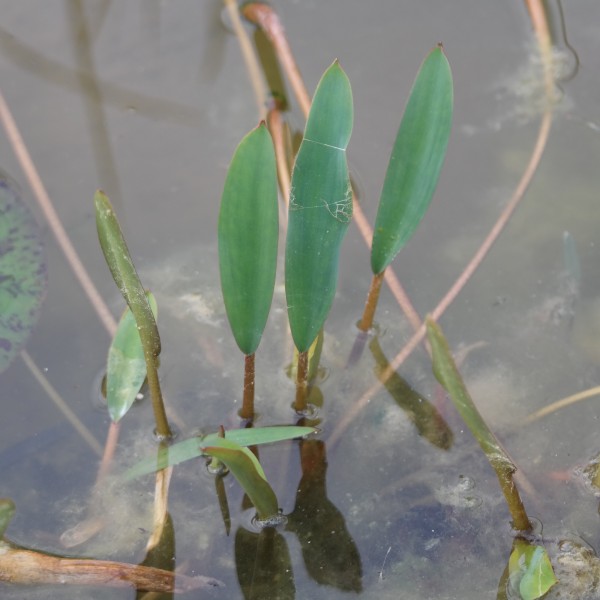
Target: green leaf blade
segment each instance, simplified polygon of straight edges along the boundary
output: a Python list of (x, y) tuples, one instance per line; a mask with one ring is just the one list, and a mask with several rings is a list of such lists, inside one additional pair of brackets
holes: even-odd
[(135, 268), (112, 206), (107, 196), (99, 190), (94, 197), (96, 220), (99, 241), (112, 277), (132, 312), (138, 326), (142, 342), (146, 341), (154, 356), (159, 356), (161, 348), (159, 335), (155, 320), (144, 290)]
[(481, 416), (470, 395), (457, 368), (451, 353), (446, 339), (439, 325), (429, 317), (426, 318), (427, 337), (432, 349), (432, 362), (433, 372), (437, 380), (448, 393), (458, 412), (477, 440), (481, 447), (488, 457), (496, 457), (497, 461), (501, 456), (509, 463), (511, 462), (504, 450)]
[(276, 496), (266, 479), (264, 472), (257, 459), (247, 448), (243, 448), (234, 442), (222, 438), (218, 446), (209, 446), (203, 447), (203, 452), (220, 460), (226, 465), (244, 490), (257, 510), (260, 519), (264, 520), (279, 514), (279, 508)]
[(316, 90), (304, 135), (296, 160), (292, 176), (285, 261), (285, 281), (289, 320), (293, 338), (299, 352), (307, 351), (319, 332), (331, 307), (336, 290), (340, 247), (352, 217), (352, 195), (346, 157), (346, 149), (352, 128), (353, 114), (352, 94), (348, 78), (336, 61), (324, 74)]
[[(160, 450), (157, 455), (151, 458), (144, 459), (133, 466), (125, 473), (124, 478), (129, 480), (202, 456), (203, 452), (201, 446), (218, 445), (222, 439), (218, 433), (211, 433), (202, 438), (196, 437), (186, 439)], [(315, 433), (317, 428), (302, 426), (269, 426), (271, 427), (227, 430), (225, 439), (235, 442), (240, 446), (246, 446), (273, 443), (303, 437)]]
[(535, 600), (546, 594), (558, 581), (554, 573), (547, 551), (543, 546), (531, 544), (523, 540), (516, 540), (509, 561), (509, 575), (512, 588), (518, 589), (522, 600)]
[(4, 176), (0, 175), (0, 373), (8, 367), (24, 346), (38, 320), (42, 303), (45, 297), (47, 284), (47, 270), (45, 253), (39, 228), (34, 218), (15, 190), (14, 186)]
[(244, 137), (236, 149), (229, 168), (222, 197), (218, 226), (219, 260), (222, 290), (228, 319), (235, 339), (242, 352), (247, 355), (254, 353), (261, 339), (271, 305), (275, 280), (277, 258), (278, 230), (277, 181), (275, 156), (272, 140), (265, 124), (261, 123), (258, 127)]
[(371, 256), (371, 265), (374, 275), (382, 272), (411, 237), (426, 213), (437, 184), (443, 163), (450, 134), (453, 108), (453, 87), (451, 69), (442, 49), (439, 45), (431, 51), (421, 66), (413, 85), (397, 135), (387, 170), (375, 224)]
[[(108, 411), (113, 422), (118, 422), (129, 410), (133, 404), (146, 377), (146, 366), (143, 349), (136, 323), (131, 311), (128, 307), (123, 314), (109, 350), (107, 364), (107, 386), (106, 391)], [(156, 298), (148, 291), (147, 296), (155, 319), (157, 315)]]

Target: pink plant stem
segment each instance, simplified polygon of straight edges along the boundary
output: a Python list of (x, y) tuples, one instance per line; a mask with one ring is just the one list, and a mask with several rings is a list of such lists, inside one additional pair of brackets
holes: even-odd
[[(489, 250), (509, 220), (532, 180), (541, 159), (550, 131), (552, 120), (552, 107), (548, 106), (542, 118), (535, 146), (527, 166), (510, 200), (488, 235), (467, 266), (430, 315), (437, 321), (458, 295), (464, 286), (483, 260)], [(426, 332), (425, 326), (421, 325), (401, 351), (383, 372), (379, 381), (372, 385), (350, 408), (329, 437), (328, 444), (332, 448), (353, 421), (369, 403), (371, 399), (381, 388), (384, 381), (388, 379), (392, 372), (398, 369), (423, 339)]]
[(0, 92), (0, 119), (19, 162), (23, 170), (38, 203), (54, 235), (70, 266), (108, 333), (112, 339), (117, 327), (116, 322), (83, 265), (64, 229), (37, 171), (3, 95)]
[[(4, 97), (0, 91), (0, 119), (14, 151), (38, 203), (67, 261), (106, 330), (112, 340), (117, 328), (117, 323), (87, 272), (67, 234), (39, 175)], [(118, 437), (119, 427), (111, 427), (97, 477), (98, 482), (109, 468), (109, 462), (114, 454)]]
[(120, 430), (120, 423), (118, 422), (111, 421), (108, 431), (107, 438), (105, 443), (103, 456), (96, 477), (96, 486), (98, 486), (106, 476), (110, 470), (115, 452)]

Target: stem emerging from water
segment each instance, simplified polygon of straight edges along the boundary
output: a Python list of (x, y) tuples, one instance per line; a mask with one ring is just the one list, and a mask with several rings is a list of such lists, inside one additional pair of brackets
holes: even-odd
[(358, 327), (361, 331), (366, 332), (372, 327), (375, 313), (377, 306), (382, 283), (384, 278), (385, 270), (380, 273), (373, 276), (362, 317), (358, 325)]
[(298, 357), (296, 381), (296, 396), (293, 408), (298, 413), (305, 413), (307, 406), (308, 376), (308, 351), (298, 353)]
[(432, 349), (433, 372), (439, 382), (449, 394), (457, 410), (479, 444), (495, 471), (513, 519), (513, 527), (519, 531), (524, 532), (530, 531), (532, 527), (513, 478), (517, 468), (488, 426), (479, 412), (468, 392), (451, 354), (446, 340), (438, 324), (429, 317), (426, 320), (427, 333)]
[(243, 399), (242, 407), (239, 412), (240, 418), (246, 420), (254, 420), (254, 403), (255, 381), (255, 354), (253, 353), (249, 355), (245, 355), (244, 374)]

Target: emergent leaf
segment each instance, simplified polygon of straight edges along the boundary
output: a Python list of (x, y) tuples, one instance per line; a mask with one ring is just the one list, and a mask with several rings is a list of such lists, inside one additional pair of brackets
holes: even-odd
[(286, 244), (285, 269), (285, 283), (290, 325), (293, 338), (299, 352), (307, 351), (324, 323), (334, 298), (337, 282), (339, 253), (342, 240), (352, 217), (352, 195), (346, 159), (346, 150), (352, 129), (353, 115), (352, 93), (347, 76), (336, 60), (326, 71), (317, 87), (301, 145), (297, 155), (292, 176), (289, 204), (289, 223)]
[(453, 108), (453, 87), (450, 67), (441, 47), (437, 46), (431, 51), (421, 66), (412, 88), (391, 155), (381, 195), (374, 231), (371, 258), (372, 272), (377, 275), (385, 269), (412, 235), (426, 212), (436, 187), (445, 155), (450, 133)]
[(222, 197), (218, 225), (218, 237), (221, 284), (228, 319), (237, 344), (245, 355), (253, 354), (258, 346), (266, 323), (272, 300), (276, 272), (278, 237), (277, 181), (275, 156), (272, 140), (264, 122), (244, 137), (237, 148), (230, 164)]

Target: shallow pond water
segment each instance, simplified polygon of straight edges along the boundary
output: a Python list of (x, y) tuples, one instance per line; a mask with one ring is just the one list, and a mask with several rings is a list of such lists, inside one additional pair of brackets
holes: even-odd
[[(243, 363), (229, 330), (220, 299), (216, 250), (216, 218), (228, 161), (239, 139), (257, 123), (257, 112), (236, 39), (222, 23), (220, 2), (0, 1), (0, 85), (73, 243), (116, 316), (123, 308), (96, 241), (92, 194), (100, 186), (111, 196), (145, 285), (157, 293), (163, 348), (160, 371), (166, 398), (181, 436), (237, 425)], [(376, 379), (374, 355), (392, 359), (410, 335), (410, 327), (386, 290), (378, 312), (381, 336), (353, 369), (344, 370), (370, 279), (368, 251), (353, 227), (343, 247), (338, 296), (326, 325), (318, 439), (263, 448), (259, 454), (289, 522), (261, 546), (236, 482), (225, 479), (232, 519), (231, 534), (226, 536), (212, 478), (198, 460), (175, 468), (169, 501), (176, 541), (176, 564), (182, 573), (215, 576), (228, 586), (205, 594), (217, 598), (342, 598), (352, 591), (362, 598), (495, 598), (512, 544), (509, 517), (493, 472), (434, 381), (426, 351), (418, 349), (399, 371), (407, 386), (399, 404), (382, 388), (339, 437), (339, 422)], [(598, 453), (598, 400), (583, 401), (526, 426), (523, 419), (546, 404), (598, 384), (600, 360), (598, 161), (600, 154), (600, 80), (597, 65), (600, 13), (596, 0), (564, 6), (565, 38), (558, 2), (548, 2), (561, 65), (560, 96), (546, 153), (527, 196), (484, 263), (441, 321), (453, 349), (479, 344), (465, 358), (462, 369), (472, 395), (522, 471), (525, 503), (555, 553), (563, 537), (600, 551), (598, 500), (577, 469)], [(452, 137), (437, 193), (422, 225), (394, 266), (420, 315), (432, 310), (474, 252), (507, 201), (529, 157), (539, 125), (539, 63), (523, 2), (387, 0), (374, 3), (281, 0), (275, 3), (310, 91), (336, 56), (352, 81), (356, 120), (348, 158), (364, 210), (372, 221), (390, 150), (408, 92), (421, 60), (436, 42), (443, 41), (455, 78), (455, 113)], [(0, 426), (0, 497), (12, 497), (18, 509), (6, 535), (14, 542), (61, 554), (60, 535), (87, 515), (98, 459), (55, 409), (20, 359), (1, 375), (3, 410)], [(96, 394), (109, 341), (49, 233), (45, 232), (49, 256), (49, 288), (41, 319), (26, 349), (69, 405), (103, 443), (108, 423)], [(136, 563), (142, 560), (152, 520), (153, 479), (147, 476), (125, 486), (111, 480), (92, 502), (106, 522), (100, 534), (68, 553)], [(280, 286), (257, 358), (257, 407), (260, 425), (291, 423), (294, 388), (285, 371), (292, 356)], [(141, 402), (124, 421), (116, 459), (117, 473), (154, 451), (150, 403)], [(39, 587), (27, 589), (0, 584), (2, 598), (133, 598), (132, 590)], [(581, 260), (582, 284), (574, 303), (564, 287), (563, 231), (571, 232)], [(437, 439), (417, 427), (413, 403), (434, 404), (452, 433)], [(23, 197), (43, 222), (7, 142), (0, 145), (0, 166), (20, 184)], [(260, 552), (272, 552), (281, 571), (276, 578), (256, 566)], [(293, 105), (288, 119), (294, 128), (302, 128), (300, 111)], [(588, 589), (570, 597), (600, 597)]]

